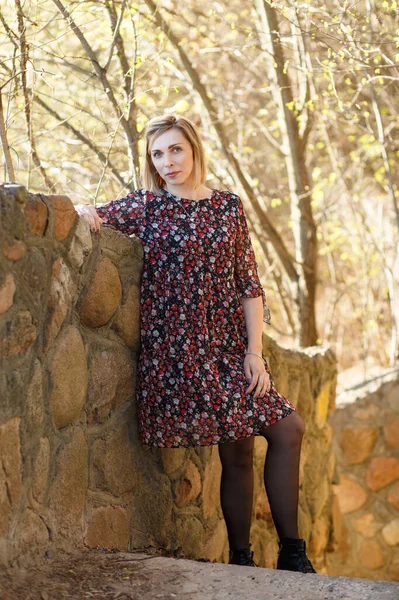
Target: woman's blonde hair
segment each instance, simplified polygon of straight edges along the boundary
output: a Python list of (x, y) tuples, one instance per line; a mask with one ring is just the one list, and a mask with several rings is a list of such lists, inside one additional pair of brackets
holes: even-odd
[(207, 174), (204, 148), (197, 128), (190, 120), (182, 116), (168, 115), (152, 118), (147, 124), (144, 137), (145, 141), (144, 148), (142, 166), (142, 180), (145, 188), (159, 195), (162, 193), (160, 188), (164, 187), (166, 183), (156, 170), (151, 158), (150, 145), (158, 136), (173, 128), (179, 129), (191, 145), (193, 152), (193, 176), (194, 190), (206, 181)]

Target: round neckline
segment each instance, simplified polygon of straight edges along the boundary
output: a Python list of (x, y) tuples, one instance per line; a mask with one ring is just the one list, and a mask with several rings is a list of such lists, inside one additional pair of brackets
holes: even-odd
[(207, 197), (198, 199), (186, 198), (177, 196), (173, 194), (164, 188), (161, 188), (165, 193), (168, 196), (170, 196), (175, 199), (181, 201), (198, 203), (197, 202), (212, 200), (216, 192), (216, 188), (211, 190), (211, 195)]

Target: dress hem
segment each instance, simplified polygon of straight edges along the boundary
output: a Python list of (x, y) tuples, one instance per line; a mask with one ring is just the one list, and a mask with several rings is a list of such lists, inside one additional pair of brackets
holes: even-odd
[[(259, 431), (254, 431), (248, 434), (241, 437), (235, 438), (230, 440), (222, 441), (211, 442), (207, 444), (200, 443), (195, 445), (185, 445), (181, 444), (166, 446), (167, 445), (152, 444), (148, 444), (141, 441), (141, 444), (149, 448), (186, 448), (209, 447), (226, 443), (230, 443), (243, 440), (252, 437), (263, 437)], [(294, 412), (297, 412), (296, 408), (287, 408), (287, 412), (279, 418), (273, 423), (269, 423), (265, 421), (264, 426), (268, 427), (287, 417)]]

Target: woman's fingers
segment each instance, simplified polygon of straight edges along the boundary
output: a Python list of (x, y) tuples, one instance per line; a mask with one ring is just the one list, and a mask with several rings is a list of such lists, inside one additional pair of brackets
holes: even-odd
[(266, 372), (264, 377), (264, 381), (262, 390), (261, 397), (263, 397), (266, 393), (270, 391), (271, 385), (270, 377), (268, 373)]
[(262, 358), (262, 365), (261, 367), (259, 358), (253, 357), (249, 352), (244, 361), (244, 372), (247, 380), (250, 384), (246, 391), (247, 394), (253, 391), (256, 386), (253, 398), (264, 397), (266, 393), (270, 391), (271, 387), (271, 379), (268, 370), (266, 370), (264, 362)]
[(95, 210), (94, 206), (90, 205), (76, 205), (75, 208), (79, 215), (87, 221), (90, 227), (91, 231), (99, 232), (101, 229), (101, 225), (102, 221)]
[[(250, 393), (256, 386), (256, 389), (254, 393), (254, 398), (260, 397), (264, 397), (265, 394), (270, 391), (271, 385), (270, 376), (265, 370), (264, 373), (259, 372), (252, 375), (250, 384), (246, 391), (246, 394)], [(247, 381), (249, 381), (249, 377), (247, 375)]]
[(258, 379), (258, 383), (254, 396), (254, 398), (263, 397), (265, 393), (267, 390), (267, 373), (260, 375)]

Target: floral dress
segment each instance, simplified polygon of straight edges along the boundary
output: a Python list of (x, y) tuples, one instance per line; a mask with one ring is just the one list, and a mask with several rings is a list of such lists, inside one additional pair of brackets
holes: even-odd
[[(137, 401), (140, 437), (144, 445), (163, 447), (186, 447), (205, 446), (233, 441), (260, 434), (261, 429), (289, 415), (295, 408), (273, 385), (263, 398), (254, 398), (255, 389), (246, 395), (248, 385), (243, 366), (248, 341), (243, 309), (239, 298), (261, 296), (266, 320), (266, 298), (258, 276), (256, 261), (241, 200), (237, 195), (227, 191), (213, 190), (210, 197), (197, 200), (178, 198), (164, 189), (160, 196), (141, 188), (123, 198), (106, 203), (95, 210), (104, 222), (129, 235), (135, 234), (143, 243), (144, 261), (141, 283), (141, 346), (138, 364)], [(267, 362), (263, 358), (266, 370), (270, 374)]]

